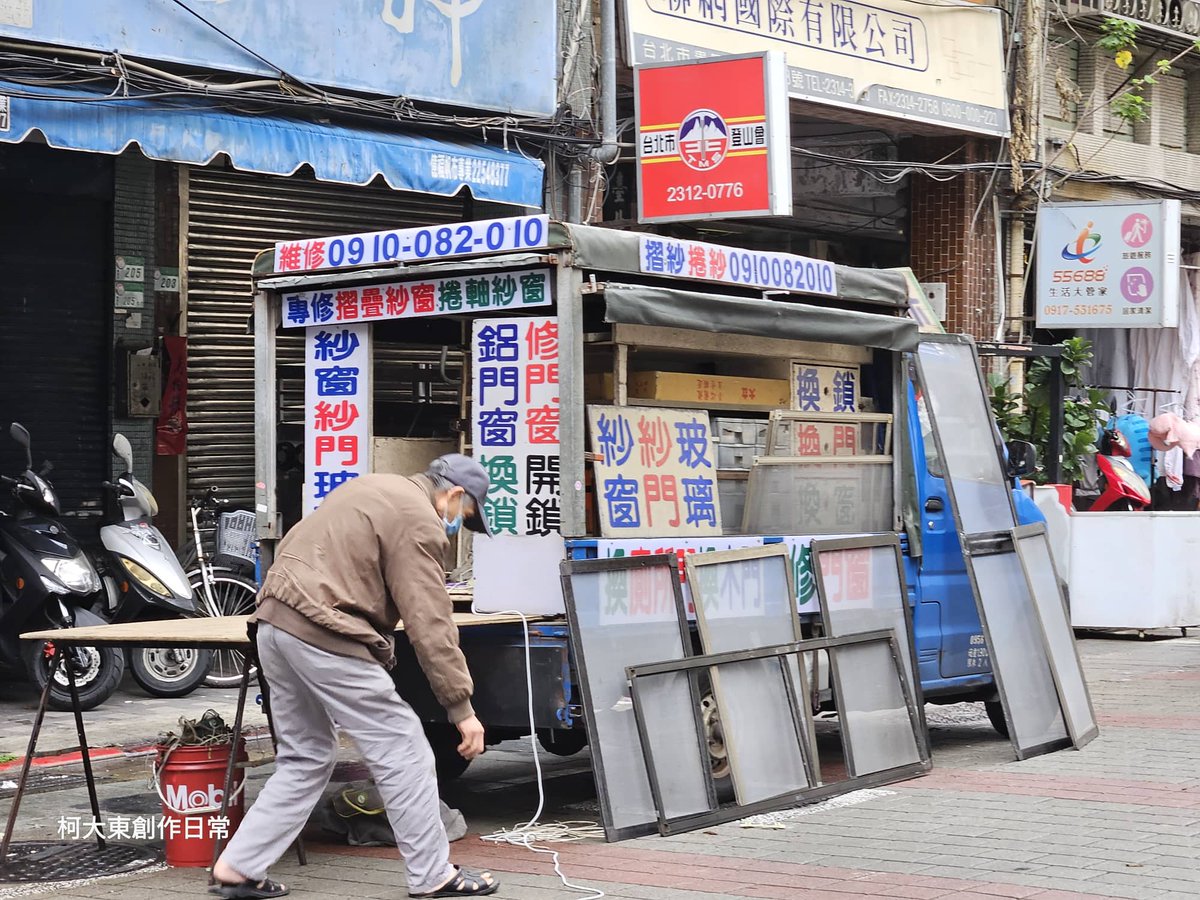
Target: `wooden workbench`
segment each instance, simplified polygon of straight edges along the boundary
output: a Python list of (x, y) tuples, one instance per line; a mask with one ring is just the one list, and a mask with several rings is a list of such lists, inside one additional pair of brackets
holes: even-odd
[[(248, 616), (229, 616), (225, 617), (205, 617), (129, 623), (48, 630), (22, 634), (20, 638), (28, 640), (43, 640), (65, 645), (102, 645), (127, 647), (142, 646), (165, 647), (185, 647), (199, 649), (224, 649), (246, 647), (250, 643), (247, 633)], [(458, 628), (520, 622), (521, 617), (513, 615), (480, 615), (468, 613), (453, 613), (453, 619)], [(403, 632), (404, 626), (401, 622), (397, 627), (397, 632)]]

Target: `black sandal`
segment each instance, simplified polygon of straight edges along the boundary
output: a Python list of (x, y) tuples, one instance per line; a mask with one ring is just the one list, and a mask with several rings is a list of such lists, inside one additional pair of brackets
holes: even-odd
[(499, 889), (499, 883), (490, 872), (478, 872), (457, 866), (455, 876), (444, 886), (433, 892), (415, 894), (410, 892), (410, 898), (440, 898), (491, 895)]
[(240, 883), (219, 883), (209, 888), (209, 893), (217, 895), (230, 900), (262, 900), (284, 896), (290, 893), (289, 888), (268, 878), (256, 882), (250, 878)]

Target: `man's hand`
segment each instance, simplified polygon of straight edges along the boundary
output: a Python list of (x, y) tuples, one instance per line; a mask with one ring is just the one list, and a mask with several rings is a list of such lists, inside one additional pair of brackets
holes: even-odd
[(462, 743), (457, 748), (459, 754), (465, 759), (469, 761), (474, 759), (483, 753), (485, 748), (484, 739), (485, 732), (483, 726), (476, 716), (472, 716), (458, 723), (457, 726), (463, 739)]

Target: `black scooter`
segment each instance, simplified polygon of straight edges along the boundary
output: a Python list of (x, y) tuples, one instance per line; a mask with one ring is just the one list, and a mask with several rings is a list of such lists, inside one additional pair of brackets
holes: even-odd
[[(26, 471), (15, 477), (0, 476), (0, 487), (8, 488), (12, 502), (0, 514), (0, 663), (12, 670), (24, 669), (41, 691), (47, 685), (53, 648), (45, 641), (21, 641), (18, 635), (30, 631), (106, 624), (90, 610), (102, 589), (100, 578), (81, 548), (62, 523), (59, 499), (46, 477), (51, 468), (47, 463), (40, 473), (33, 472), (30, 433), (18, 423), (11, 424), (10, 435), (26, 452)], [(82, 709), (91, 709), (101, 704), (117, 689), (124, 671), (124, 654), (112, 647), (70, 647), (55, 675), (50, 697), (51, 708), (62, 710), (71, 709), (69, 682), (64, 666), (71, 666)]]

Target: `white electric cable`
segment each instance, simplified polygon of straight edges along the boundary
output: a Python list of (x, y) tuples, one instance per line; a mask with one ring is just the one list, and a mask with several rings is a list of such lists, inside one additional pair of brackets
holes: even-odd
[(477, 610), (473, 599), (471, 613), (481, 616), (516, 615), (522, 620), (524, 643), (524, 656), (527, 692), (527, 708), (530, 730), (530, 744), (533, 753), (538, 795), (537, 809), (528, 821), (511, 829), (503, 829), (480, 837), (482, 841), (495, 844), (507, 844), (522, 847), (535, 853), (552, 857), (553, 869), (566, 889), (585, 893), (578, 900), (601, 900), (607, 895), (599, 889), (573, 884), (563, 872), (558, 851), (545, 847), (538, 847), (533, 843), (571, 843), (593, 838), (604, 838), (604, 831), (593, 822), (576, 822), (540, 823), (545, 804), (545, 793), (537, 739), (533, 695), (531, 653), (528, 618), (524, 613), (514, 610), (484, 613)]

